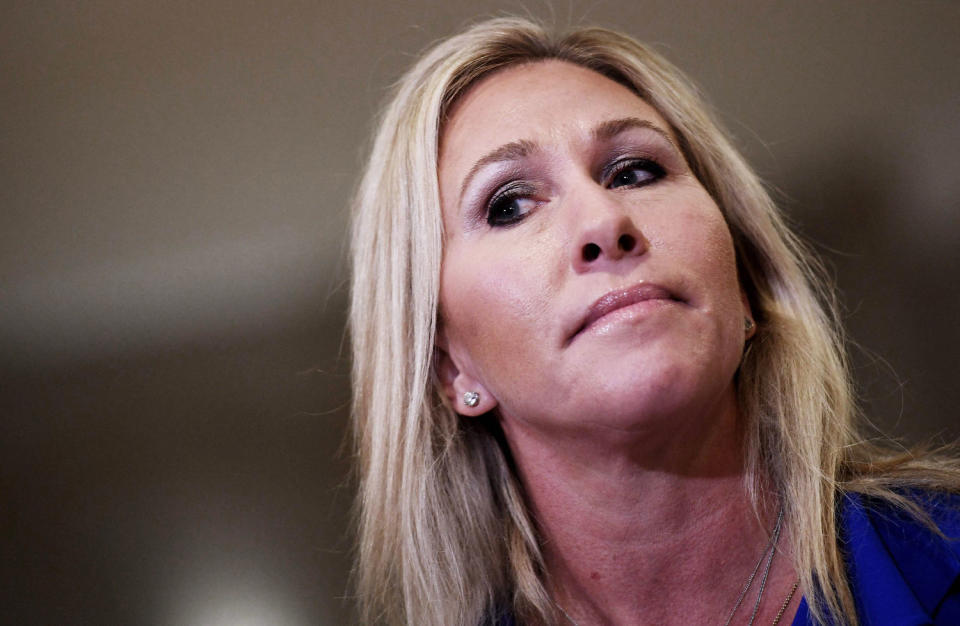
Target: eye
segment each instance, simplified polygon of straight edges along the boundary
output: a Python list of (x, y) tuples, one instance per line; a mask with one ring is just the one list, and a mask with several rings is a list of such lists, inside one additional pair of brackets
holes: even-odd
[(524, 187), (504, 189), (495, 195), (488, 204), (487, 213), (487, 223), (493, 227), (507, 226), (518, 222), (525, 218), (536, 206), (537, 202), (531, 197), (532, 191)]
[(629, 159), (614, 163), (606, 177), (610, 189), (625, 187), (640, 187), (656, 181), (663, 177), (666, 173), (663, 167), (656, 162), (646, 159)]

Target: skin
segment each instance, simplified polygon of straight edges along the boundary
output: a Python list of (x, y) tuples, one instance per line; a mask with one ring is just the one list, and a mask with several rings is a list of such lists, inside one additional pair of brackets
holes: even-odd
[[(439, 174), (445, 238), (440, 297), (439, 374), (452, 404), (467, 418), (496, 410), (543, 538), (552, 594), (580, 624), (722, 623), (764, 547), (772, 518), (756, 519), (744, 489), (734, 376), (749, 335), (743, 324), (750, 311), (738, 279), (732, 238), (720, 209), (691, 172), (663, 117), (628, 89), (592, 71), (562, 61), (543, 61), (502, 69), (473, 86), (453, 107), (442, 136)], [(784, 557), (776, 559), (757, 623), (770, 622), (796, 578)], [(634, 290), (655, 297), (615, 309), (582, 328), (596, 303)], [(480, 393), (479, 405), (468, 408), (461, 399), (466, 390)], [(788, 530), (780, 546), (789, 547)]]

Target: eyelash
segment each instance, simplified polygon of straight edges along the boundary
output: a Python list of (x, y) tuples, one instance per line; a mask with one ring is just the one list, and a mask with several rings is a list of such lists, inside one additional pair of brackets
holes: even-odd
[(604, 179), (611, 182), (619, 175), (631, 169), (644, 169), (652, 176), (648, 179), (638, 183), (634, 183), (629, 186), (634, 187), (641, 187), (656, 182), (661, 179), (666, 175), (666, 171), (664, 167), (655, 161), (647, 158), (631, 158), (615, 162), (607, 169), (604, 175)]
[(493, 227), (500, 227), (512, 225), (522, 220), (530, 211), (515, 217), (501, 217), (504, 210), (517, 200), (530, 200), (535, 190), (528, 185), (513, 183), (499, 189), (491, 198), (487, 204), (486, 213), (487, 224)]
[[(611, 189), (630, 188), (639, 188), (657, 182), (666, 175), (666, 169), (654, 160), (643, 158), (630, 158), (617, 161), (605, 168), (602, 174), (603, 183)], [(486, 220), (489, 226), (502, 228), (514, 225), (523, 220), (533, 208), (529, 208), (521, 214), (514, 216), (503, 217), (503, 213), (515, 202), (525, 200), (536, 203), (531, 197), (536, 191), (529, 185), (514, 181), (502, 187), (495, 192), (486, 205)], [(649, 174), (649, 178), (636, 182), (616, 186), (612, 186), (615, 179), (622, 174), (633, 169), (643, 169)]]

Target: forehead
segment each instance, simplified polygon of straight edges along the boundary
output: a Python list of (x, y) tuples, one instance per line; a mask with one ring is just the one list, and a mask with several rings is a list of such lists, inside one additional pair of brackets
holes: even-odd
[(511, 67), (495, 72), (470, 88), (451, 109), (442, 136), (440, 155), (441, 176), (465, 173), (477, 156), (510, 142), (528, 140), (544, 146), (586, 137), (596, 125), (608, 120), (632, 117), (649, 120), (669, 133), (669, 127), (656, 110), (626, 87), (590, 69), (561, 60), (544, 60)]

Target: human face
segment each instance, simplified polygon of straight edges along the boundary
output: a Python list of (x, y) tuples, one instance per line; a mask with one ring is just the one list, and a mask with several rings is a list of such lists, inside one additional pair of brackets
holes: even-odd
[(439, 344), (446, 357), (441, 376), (454, 403), (464, 391), (482, 389), (484, 402), (475, 413), (498, 406), (501, 418), (541, 429), (576, 429), (599, 426), (629, 431), (641, 429), (685, 412), (707, 415), (732, 394), (734, 376), (743, 348), (746, 305), (738, 280), (732, 238), (720, 210), (687, 165), (668, 126), (658, 112), (625, 87), (593, 71), (553, 59), (512, 67), (496, 72), (473, 87), (455, 104), (441, 138), (439, 178), (445, 235), (440, 297), (441, 327)]

